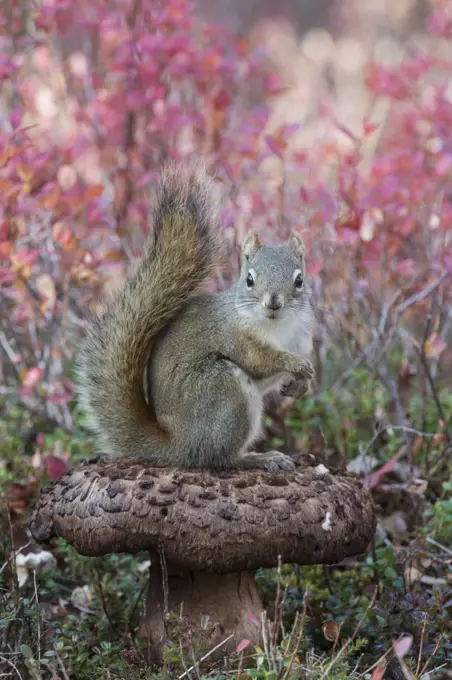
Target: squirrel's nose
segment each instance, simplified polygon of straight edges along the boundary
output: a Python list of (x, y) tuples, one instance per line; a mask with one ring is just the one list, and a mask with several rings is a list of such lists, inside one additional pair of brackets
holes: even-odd
[(270, 294), (266, 293), (263, 299), (263, 303), (265, 307), (273, 311), (277, 311), (283, 307), (283, 303), (284, 301), (282, 296), (278, 294)]

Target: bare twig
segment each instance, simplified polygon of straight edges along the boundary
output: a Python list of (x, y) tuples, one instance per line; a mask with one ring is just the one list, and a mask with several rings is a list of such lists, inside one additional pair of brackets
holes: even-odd
[(62, 660), (56, 649), (55, 651), (56, 657), (60, 668), (63, 675), (64, 680), (70, 680), (69, 676)]
[(424, 620), (422, 629), (421, 634), (421, 638), (419, 648), (418, 660), (416, 670), (416, 674), (418, 677), (421, 664), (422, 654), (425, 634), (427, 622), (427, 615), (425, 612), (424, 616)]
[(127, 630), (135, 646), (136, 644), (135, 634), (133, 630), (132, 621), (140, 601), (146, 589), (149, 585), (150, 579), (148, 578), (140, 589), (140, 590), (134, 602), (127, 615)]
[(444, 426), (444, 433), (447, 439), (448, 443), (452, 443), (452, 437), (447, 428), (448, 422), (439, 398), (439, 395), (431, 371), (428, 360), (425, 353), (425, 346), (421, 350), (417, 350), (429, 384), (438, 414)]
[(359, 676), (361, 678), (367, 677), (369, 673), (386, 659), (386, 657), (390, 655), (392, 653), (392, 649), (388, 649), (384, 654), (379, 657), (376, 661)]
[(440, 276), (431, 283), (424, 289), (414, 294), (398, 306), (396, 311), (400, 315), (404, 313), (408, 308), (421, 301), (433, 293), (448, 276), (448, 272), (443, 272)]
[[(26, 543), (26, 544), (22, 546), (16, 551), (15, 552), (15, 556), (18, 557), (16, 556), (22, 552), (22, 551), (31, 545), (31, 540)], [(0, 575), (8, 565), (9, 563), (9, 559), (7, 559), (5, 563), (0, 567)]]
[(11, 660), (7, 659), (4, 655), (0, 655), (0, 660), (5, 663), (12, 667), (15, 672), (20, 680), (24, 680), (20, 672), (17, 667)]
[(160, 565), (161, 571), (162, 580), (162, 584), (164, 603), (164, 619), (167, 620), (169, 615), (169, 598), (168, 575), (167, 566), (163, 548), (159, 552)]
[(438, 638), (437, 642), (433, 651), (429, 658), (424, 665), (421, 671), (421, 677), (426, 671), (431, 662), (439, 648), (440, 645), (443, 638), (443, 634), (440, 634)]
[(281, 559), (281, 555), (278, 555), (277, 580), (277, 590), (275, 598), (274, 607), (274, 628), (272, 638), (272, 644), (274, 645), (276, 644), (278, 625), (278, 621), (280, 614), (280, 604), (281, 582), (281, 568), (282, 564)]
[(426, 537), (426, 541), (442, 550), (448, 554), (452, 556), (452, 550), (450, 549), (438, 542), (434, 539), (430, 537)]
[(216, 651), (226, 644), (233, 636), (233, 634), (231, 634), (212, 649), (207, 653), (195, 664), (189, 668), (182, 674), (178, 678), (178, 680), (181, 680), (186, 677), (191, 672), (197, 668), (199, 668), (199, 665), (209, 657)]
[(36, 575), (36, 571), (34, 568), (33, 571), (34, 597), (36, 605), (37, 614), (36, 618), (37, 626), (37, 636), (38, 658), (38, 662), (41, 663), (41, 622), (40, 620), (41, 610), (39, 606), (39, 602), (37, 586)]
[(97, 583), (99, 590), (101, 600), (102, 610), (113, 632), (117, 635), (118, 633), (116, 626), (110, 616), (108, 610), (103, 587), (99, 570), (96, 569)]

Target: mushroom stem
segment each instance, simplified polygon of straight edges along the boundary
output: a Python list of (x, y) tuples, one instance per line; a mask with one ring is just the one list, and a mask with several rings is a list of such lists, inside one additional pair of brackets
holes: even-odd
[(192, 631), (203, 632), (203, 645), (212, 648), (228, 638), (227, 644), (221, 645), (214, 657), (233, 651), (240, 642), (245, 639), (258, 646), (260, 641), (260, 621), (263, 608), (252, 571), (246, 571), (221, 574), (191, 570), (165, 563), (160, 554), (153, 553), (151, 557), (150, 582), (140, 627), (139, 635), (147, 641), (148, 652), (153, 661), (160, 662), (164, 647), (170, 637), (174, 640), (174, 633), (169, 635), (169, 627), (174, 626), (182, 646), (189, 646)]

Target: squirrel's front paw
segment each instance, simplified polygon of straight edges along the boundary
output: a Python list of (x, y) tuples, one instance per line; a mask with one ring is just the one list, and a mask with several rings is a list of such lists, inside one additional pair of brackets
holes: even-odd
[(310, 387), (310, 381), (304, 380), (300, 380), (292, 379), (286, 383), (282, 385), (280, 392), (281, 396), (288, 397), (299, 399), (305, 395), (309, 391)]
[(294, 374), (295, 379), (299, 381), (302, 380), (311, 380), (315, 374), (315, 370), (313, 364), (307, 359), (302, 359), (299, 365), (298, 369)]

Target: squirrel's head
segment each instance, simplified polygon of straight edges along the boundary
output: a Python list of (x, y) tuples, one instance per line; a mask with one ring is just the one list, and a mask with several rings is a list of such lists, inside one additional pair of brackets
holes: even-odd
[(292, 231), (289, 240), (286, 244), (274, 246), (262, 246), (256, 232), (252, 231), (247, 234), (242, 245), (243, 260), (240, 278), (237, 284), (237, 301), (239, 310), (242, 315), (256, 317), (256, 313), (266, 319), (280, 319), (285, 318), (297, 311), (301, 307), (305, 307), (307, 303), (307, 297), (305, 287), (305, 252), (304, 243), (298, 232)]

